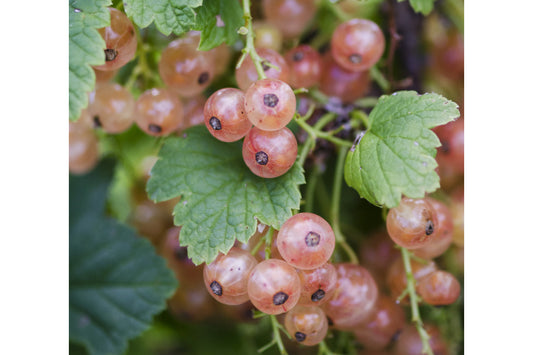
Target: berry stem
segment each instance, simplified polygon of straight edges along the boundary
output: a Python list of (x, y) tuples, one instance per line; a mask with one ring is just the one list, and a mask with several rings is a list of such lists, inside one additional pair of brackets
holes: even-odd
[(320, 170), (318, 164), (314, 164), (307, 183), (306, 185), (305, 206), (304, 212), (313, 212), (315, 194), (318, 177)]
[(341, 139), (334, 136), (330, 133), (323, 132), (318, 129), (309, 125), (304, 121), (300, 119), (295, 119), (294, 121), (310, 135), (314, 139), (321, 138), (329, 141), (339, 146), (344, 147), (351, 147), (353, 143)]
[(350, 113), (351, 118), (355, 122), (350, 122), (351, 126), (353, 127), (358, 124), (361, 123), (364, 125), (365, 129), (369, 129), (370, 128), (370, 124), (368, 116), (364, 111), (359, 110), (355, 110)]
[[(308, 136), (300, 152), (300, 156), (298, 162), (302, 167), (309, 152), (313, 150), (315, 146), (317, 136), (313, 133), (310, 134), (308, 130)], [(334, 113), (329, 113), (322, 116), (315, 125), (314, 128), (308, 125), (306, 125), (314, 130), (319, 131), (331, 121), (337, 117)], [(312, 114), (314, 109), (314, 105), (310, 107), (310, 108), (305, 115), (301, 117), (295, 116), (294, 120), (297, 122), (305, 122)]]
[(411, 306), (412, 320), (414, 322), (422, 342), (422, 354), (433, 355), (433, 352), (429, 343), (430, 338), (428, 334), (424, 329), (422, 320), (420, 316), (418, 305), (418, 299), (415, 288), (416, 281), (413, 275), (411, 266), (410, 257), (410, 253), (408, 249), (402, 247), (401, 250), (404, 267), (406, 273), (407, 283), (407, 289), (409, 294)]
[(281, 355), (288, 355), (283, 343), (281, 337), (279, 330), (280, 330), (281, 326), (277, 320), (276, 316), (274, 315), (270, 315), (271, 322), (272, 324), (274, 341), (276, 342), (278, 349)]
[(264, 237), (265, 247), (265, 260), (270, 259), (271, 251), (271, 246), (274, 229), (271, 227), (269, 227), (269, 229), (265, 235)]
[(322, 0), (322, 1), (321, 5), (330, 10), (337, 18), (343, 22), (350, 20), (352, 17), (347, 13), (338, 8), (336, 5), (338, 1), (328, 0)]
[(332, 352), (327, 345), (325, 341), (323, 341), (319, 343), (319, 350), (318, 355), (339, 355), (339, 354)]
[(391, 84), (389, 82), (377, 67), (375, 65), (370, 68), (370, 74), (371, 78), (375, 81), (382, 90), (384, 92), (388, 94), (391, 88)]
[(238, 68), (247, 54), (248, 54), (252, 60), (257, 71), (259, 80), (266, 78), (262, 65), (262, 61), (261, 57), (257, 53), (254, 44), (254, 36), (252, 24), (252, 18), (250, 8), (250, 0), (243, 0), (243, 11), (245, 23), (246, 30), (246, 44), (243, 50), (243, 56), (239, 61)]
[(333, 186), (331, 209), (330, 213), (331, 215), (331, 224), (335, 235), (336, 241), (344, 250), (348, 256), (351, 263), (358, 264), (358, 259), (354, 251), (346, 241), (345, 237), (342, 232), (340, 227), (339, 218), (340, 203), (342, 182), (343, 178), (344, 164), (348, 149), (347, 147), (340, 147), (338, 155), (335, 170)]

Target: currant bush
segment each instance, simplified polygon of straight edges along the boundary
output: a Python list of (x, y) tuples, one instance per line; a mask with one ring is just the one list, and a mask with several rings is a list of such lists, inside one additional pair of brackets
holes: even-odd
[(464, 59), (461, 2), (415, 2), (299, 0), (152, 2), (113, 2), (113, 6), (69, 0), (69, 135), (70, 327), (72, 352), (79, 353), (76, 343), (93, 353), (124, 354), (204, 353), (209, 354), (250, 354), (268, 351), (284, 354), (463, 354), (464, 224)]

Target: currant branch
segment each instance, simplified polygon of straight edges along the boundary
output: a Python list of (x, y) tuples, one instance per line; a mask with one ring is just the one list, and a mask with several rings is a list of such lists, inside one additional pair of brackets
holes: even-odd
[(243, 11), (245, 23), (245, 30), (239, 33), (246, 35), (246, 41), (245, 48), (242, 50), (243, 54), (239, 60), (237, 66), (238, 69), (242, 63), (247, 55), (249, 55), (255, 66), (259, 79), (265, 79), (266, 77), (262, 65), (262, 58), (258, 55), (254, 45), (254, 36), (252, 22), (252, 18), (250, 8), (250, 0), (243, 0)]
[(424, 329), (422, 320), (420, 316), (418, 305), (418, 297), (416, 293), (415, 286), (416, 281), (413, 275), (410, 260), (410, 253), (408, 249), (402, 247), (401, 250), (404, 267), (406, 273), (407, 283), (407, 289), (410, 299), (411, 306), (412, 320), (414, 322), (422, 342), (422, 354), (433, 355), (433, 352), (429, 343), (430, 337), (428, 333)]
[(358, 259), (355, 253), (346, 240), (340, 228), (339, 217), (340, 201), (342, 182), (343, 179), (344, 163), (348, 149), (347, 147), (341, 147), (339, 150), (335, 171), (332, 195), (331, 211), (330, 214), (332, 228), (335, 234), (336, 243), (340, 245), (348, 256), (351, 263), (358, 264)]

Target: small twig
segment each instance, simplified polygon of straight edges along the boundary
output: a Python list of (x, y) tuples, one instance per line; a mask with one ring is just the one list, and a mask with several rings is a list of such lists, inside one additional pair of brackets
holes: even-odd
[(332, 196), (331, 209), (330, 213), (332, 229), (333, 229), (335, 235), (336, 243), (342, 247), (348, 256), (351, 263), (358, 264), (358, 260), (356, 254), (347, 242), (340, 228), (339, 218), (340, 204), (341, 190), (343, 178), (344, 164), (345, 159), (349, 148), (345, 147), (340, 147), (338, 154), (334, 177)]
[[(257, 53), (254, 44), (254, 36), (252, 22), (252, 18), (250, 8), (250, 0), (243, 0), (243, 11), (245, 23), (246, 30), (246, 44), (243, 50), (243, 57), (248, 54), (253, 62), (255, 67), (258, 74), (258, 79), (265, 79), (266, 77), (262, 65), (262, 59)], [(239, 67), (242, 62), (244, 58), (239, 59)]]
[[(388, 4), (389, 6), (389, 25), (390, 41), (389, 50), (387, 56), (387, 75), (389, 84), (394, 82), (393, 70), (394, 65), (394, 56), (399, 40), (401, 40), (401, 36), (397, 33), (397, 29), (394, 8), (396, 0), (389, 0)], [(388, 92), (388, 88), (386, 91)]]
[(418, 332), (422, 342), (422, 353), (429, 355), (434, 355), (429, 342), (430, 338), (428, 333), (424, 329), (422, 320), (420, 316), (418, 305), (418, 298), (416, 292), (416, 281), (412, 272), (411, 264), (410, 259), (410, 253), (408, 249), (402, 247), (401, 250), (404, 267), (406, 275), (407, 283), (407, 288), (410, 299), (412, 319)]

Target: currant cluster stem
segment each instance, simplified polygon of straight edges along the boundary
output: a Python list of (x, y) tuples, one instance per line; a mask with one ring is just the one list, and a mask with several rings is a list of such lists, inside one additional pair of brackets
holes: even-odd
[(265, 79), (266, 77), (262, 65), (262, 58), (258, 55), (254, 45), (254, 36), (252, 22), (252, 18), (250, 8), (250, 0), (243, 0), (243, 11), (245, 23), (246, 33), (246, 44), (243, 50), (243, 56), (239, 62), (238, 67), (239, 67), (246, 54), (250, 55), (255, 67), (258, 74), (258, 79)]
[(425, 330), (423, 326), (422, 320), (420, 316), (418, 305), (418, 297), (416, 293), (415, 284), (416, 282), (412, 272), (411, 264), (410, 259), (410, 253), (408, 249), (402, 247), (401, 250), (404, 267), (406, 273), (407, 285), (407, 291), (409, 295), (410, 299), (411, 311), (412, 315), (412, 319), (418, 332), (422, 342), (422, 353), (428, 355), (434, 355), (429, 342), (430, 338), (428, 334)]
[(339, 216), (341, 191), (343, 176), (343, 171), (344, 163), (348, 149), (347, 147), (341, 147), (338, 153), (335, 171), (333, 187), (331, 207), (331, 224), (335, 235), (336, 243), (342, 247), (348, 256), (351, 263), (358, 264), (358, 260), (356, 254), (346, 241), (346, 240), (340, 228)]

